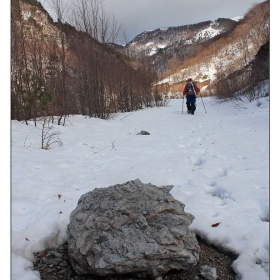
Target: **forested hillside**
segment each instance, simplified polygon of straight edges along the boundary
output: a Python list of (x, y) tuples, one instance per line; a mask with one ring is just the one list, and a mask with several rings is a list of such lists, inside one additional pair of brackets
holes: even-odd
[[(257, 97), (256, 85), (268, 78), (269, 60), (269, 0), (253, 6), (239, 22), (229, 19), (218, 19), (185, 26), (161, 28), (140, 34), (125, 46), (117, 46), (114, 42), (120, 32), (120, 27), (115, 18), (106, 14), (101, 0), (76, 1), (67, 12), (72, 15), (65, 18), (66, 7), (60, 6), (58, 0), (52, 1), (57, 18), (56, 23), (37, 0), (11, 0), (11, 68), (12, 72), (11, 91), (11, 118), (26, 121), (43, 116), (59, 116), (58, 123), (63, 123), (68, 114), (81, 114), (86, 116), (107, 119), (114, 113), (130, 111), (153, 106), (161, 106), (166, 104), (166, 99), (180, 97), (187, 77), (192, 77), (201, 89), (201, 95), (215, 95), (221, 98), (234, 98), (240, 94), (248, 95), (251, 100)], [(266, 45), (266, 63), (254, 59), (261, 47)], [(71, 24), (66, 22), (70, 19)]]
[[(37, 0), (12, 0), (11, 5), (11, 52), (12, 84), (11, 93), (12, 119), (22, 120), (26, 121), (32, 119), (36, 122), (36, 118), (42, 116), (60, 116), (59, 123), (69, 114), (81, 114), (87, 116), (93, 116), (105, 119), (109, 117), (111, 113), (130, 111), (149, 106), (160, 105), (160, 97), (154, 95), (151, 86), (155, 78), (148, 68), (140, 67), (134, 69), (129, 58), (116, 52), (105, 43), (108, 30), (103, 29), (97, 30), (99, 36), (96, 40), (93, 35), (94, 28), (98, 27), (89, 21), (89, 14), (83, 13), (83, 9), (75, 14), (75, 20), (78, 26), (84, 22), (83, 28), (76, 28), (67, 23), (62, 21), (63, 7), (55, 6), (59, 20), (55, 23)], [(103, 39), (104, 43), (99, 43), (100, 35)], [(88, 11), (88, 7), (83, 7), (84, 11)]]

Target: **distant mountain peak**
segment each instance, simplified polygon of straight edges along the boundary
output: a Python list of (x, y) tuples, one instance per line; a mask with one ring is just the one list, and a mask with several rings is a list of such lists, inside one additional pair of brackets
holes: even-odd
[(187, 56), (186, 47), (196, 44), (202, 43), (232, 29), (237, 25), (237, 21), (235, 20), (223, 18), (219, 18), (211, 22), (210, 20), (194, 24), (189, 24), (180, 26), (166, 27), (162, 27), (148, 31), (144, 31), (139, 34), (122, 49), (123, 52), (128, 51), (133, 58), (137, 60), (146, 57), (152, 60), (178, 58), (182, 60)]

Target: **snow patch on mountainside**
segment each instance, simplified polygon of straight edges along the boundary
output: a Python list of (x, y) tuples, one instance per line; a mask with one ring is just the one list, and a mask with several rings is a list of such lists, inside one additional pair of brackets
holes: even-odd
[(157, 49), (155, 48), (153, 48), (151, 52), (150, 51), (149, 56), (151, 56), (157, 53)]
[(231, 19), (235, 21), (239, 21), (239, 20), (243, 19), (243, 16), (238, 16), (231, 18)]
[(148, 42), (146, 45), (147, 47), (154, 44), (154, 42)]
[[(251, 62), (255, 56), (255, 52), (251, 51), (244, 53), (244, 49), (240, 48), (241, 42), (237, 41), (232, 43), (221, 49), (218, 54), (213, 55), (210, 60), (204, 62), (200, 62), (191, 66), (185, 68), (173, 74), (158, 82), (159, 85), (168, 83), (170, 85), (178, 83), (183, 82), (190, 77), (197, 82), (205, 82), (206, 80), (210, 80), (210, 83), (217, 79), (217, 73), (222, 71), (225, 76), (226, 76), (233, 72), (241, 69)], [(248, 50), (251, 50), (253, 48), (253, 44), (248, 39), (247, 44)], [(200, 89), (202, 93), (208, 91), (208, 87), (204, 87)]]
[(210, 27), (207, 28), (203, 30), (196, 34), (197, 35), (193, 37), (194, 41), (198, 41), (212, 38), (220, 34), (221, 32), (221, 30), (216, 29), (210, 26)]

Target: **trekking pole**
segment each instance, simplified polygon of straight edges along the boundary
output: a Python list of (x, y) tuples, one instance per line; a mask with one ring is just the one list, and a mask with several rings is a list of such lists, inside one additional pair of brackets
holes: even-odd
[(183, 94), (183, 98), (182, 109), (182, 113), (183, 115), (183, 111), (184, 101), (184, 96)]
[(207, 113), (203, 100), (201, 94), (200, 96), (205, 110), (205, 113)]

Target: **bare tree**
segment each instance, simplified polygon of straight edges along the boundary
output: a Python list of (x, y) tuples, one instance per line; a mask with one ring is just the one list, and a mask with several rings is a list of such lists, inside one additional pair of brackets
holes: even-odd
[(104, 43), (115, 43), (119, 37), (121, 33), (122, 28), (120, 24), (118, 22), (114, 14), (109, 14), (105, 12), (104, 7), (103, 7), (100, 12), (99, 23), (99, 37), (101, 42)]
[(257, 4), (257, 3), (253, 4), (251, 8), (248, 13), (248, 17), (249, 17), (251, 21), (252, 29), (250, 32), (250, 34), (253, 40), (256, 45), (257, 50), (258, 49), (265, 43), (269, 40), (269, 13), (270, 13), (269, 9), (269, 5), (264, 4), (268, 1), (261, 3)]
[(19, 120), (26, 120), (26, 124), (29, 119), (33, 119), (36, 126), (36, 118), (46, 111), (51, 100), (51, 95), (45, 90), (45, 71), (44, 66), (46, 63), (46, 53), (44, 41), (42, 34), (35, 20), (30, 16), (26, 25), (22, 17), (21, 6), (19, 0), (12, 0), (12, 17), (11, 30), (12, 34), (11, 43), (11, 52), (12, 50), (11, 65), (12, 79), (11, 84), (12, 106), (12, 117), (13, 117)]
[(74, 26), (79, 30), (85, 32), (98, 41), (104, 43), (112, 42), (113, 43), (118, 39), (121, 34), (122, 27), (118, 22), (114, 14), (111, 14), (106, 11), (105, 8), (104, 0), (73, 0), (73, 5), (71, 21)]
[(67, 47), (66, 36), (63, 30), (63, 24), (65, 21), (69, 12), (69, 6), (66, 1), (58, 0), (48, 0), (48, 2), (51, 7), (57, 18), (57, 26), (59, 30), (58, 38), (54, 38), (53, 42), (56, 47), (56, 52), (58, 53), (59, 57), (60, 68), (56, 76), (60, 77), (59, 86), (59, 97), (60, 98), (56, 99), (61, 101), (60, 117), (58, 120), (59, 125), (64, 115), (64, 119), (63, 126), (65, 123), (65, 119), (68, 111), (69, 105), (69, 90), (67, 84), (67, 74), (68, 76), (67, 69), (66, 55)]
[(79, 27), (79, 31), (65, 21), (69, 18), (70, 10), (69, 6), (64, 6), (63, 0), (47, 0), (52, 6), (58, 20), (53, 27), (53, 31), (48, 36), (48, 40), (44, 41), (44, 35), (33, 17), (29, 23), (22, 19), (19, 0), (12, 0), (12, 58), (11, 62), (12, 78), (12, 118), (27, 121), (33, 118), (35, 122), (38, 117), (47, 116), (54, 120), (53, 116), (59, 116), (58, 124), (62, 123), (62, 119), (71, 113), (81, 113), (88, 116), (106, 119), (113, 113), (120, 111), (130, 111), (153, 105), (155, 98), (151, 90), (151, 83), (155, 78), (152, 70), (147, 63), (137, 69), (128, 58), (114, 51), (108, 46), (99, 42), (114, 41), (117, 37), (119, 26), (114, 18), (105, 13), (103, 1), (99, 0), (75, 0), (75, 11), (71, 13), (72, 21)]

